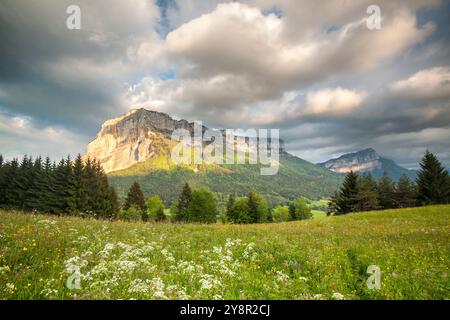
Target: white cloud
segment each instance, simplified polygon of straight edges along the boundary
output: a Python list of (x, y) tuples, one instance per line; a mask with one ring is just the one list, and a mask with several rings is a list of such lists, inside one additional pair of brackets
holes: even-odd
[(426, 99), (443, 98), (450, 97), (450, 67), (436, 67), (419, 71), (408, 78), (397, 82), (392, 85), (391, 89), (394, 94), (412, 99), (418, 99), (416, 98)]
[(334, 89), (327, 88), (307, 94), (307, 104), (305, 112), (307, 114), (321, 114), (344, 115), (350, 113), (356, 108), (360, 107), (362, 103), (367, 97), (367, 92), (353, 91), (339, 87)]
[(218, 5), (215, 10), (190, 21), (169, 33), (165, 42), (158, 45), (152, 44), (148, 50), (145, 43), (138, 50), (138, 57), (149, 63), (158, 63), (163, 60), (166, 65), (171, 65), (176, 68), (178, 77), (183, 80), (184, 98), (196, 108), (204, 110), (210, 109), (241, 108), (246, 104), (279, 98), (287, 91), (294, 90), (300, 86), (308, 87), (325, 80), (362, 72), (372, 69), (397, 56), (405, 50), (421, 41), (435, 29), (431, 23), (418, 28), (415, 16), (414, 6), (408, 6), (401, 2), (388, 6), (386, 14), (381, 31), (371, 31), (367, 29), (365, 21), (365, 9), (359, 14), (354, 14), (354, 7), (343, 6), (350, 12), (342, 13), (339, 28), (332, 32), (322, 32), (329, 22), (319, 16), (316, 23), (320, 23), (320, 28), (303, 30), (297, 27), (298, 37), (286, 36), (286, 29), (290, 28), (289, 19), (290, 12), (286, 12), (286, 17), (280, 18), (274, 14), (264, 15), (259, 7), (233, 2)]
[(76, 153), (83, 153), (88, 139), (88, 137), (72, 132), (64, 128), (56, 126), (37, 127), (32, 118), (20, 116), (11, 116), (0, 113), (0, 142), (1, 148), (0, 153), (7, 158), (17, 157), (21, 157), (26, 154), (34, 156), (40, 155), (44, 156), (49, 155), (56, 158), (60, 158), (65, 157), (70, 154), (74, 157)]

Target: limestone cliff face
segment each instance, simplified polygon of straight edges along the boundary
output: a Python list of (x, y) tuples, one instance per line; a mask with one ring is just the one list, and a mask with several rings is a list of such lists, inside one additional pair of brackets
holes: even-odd
[(357, 152), (344, 155), (336, 159), (332, 159), (326, 162), (320, 164), (320, 165), (333, 171), (339, 173), (349, 173), (350, 171), (357, 172), (369, 172), (378, 169), (382, 169), (382, 163), (379, 156), (375, 150), (370, 148)]
[[(83, 158), (97, 159), (101, 164), (107, 173), (128, 168), (137, 163), (151, 159), (158, 155), (162, 155), (170, 159), (172, 148), (175, 142), (171, 140), (171, 136), (174, 130), (179, 129), (184, 129), (193, 134), (194, 130), (194, 123), (183, 120), (176, 120), (167, 115), (168, 114), (142, 109), (131, 110), (131, 111), (120, 117), (106, 121), (102, 126), (99, 132), (94, 140), (87, 145), (87, 152)], [(215, 131), (219, 134), (223, 135), (225, 143), (229, 143), (224, 131)], [(247, 148), (242, 142), (235, 147), (242, 150)], [(283, 142), (280, 140), (280, 151), (283, 152)], [(202, 126), (202, 133), (209, 129), (204, 126)], [(203, 141), (203, 145), (208, 144)]]
[(96, 158), (102, 165), (106, 172), (110, 172), (127, 168), (139, 162), (147, 160), (162, 152), (170, 155), (170, 136), (175, 129), (182, 128), (193, 132), (193, 124), (183, 120), (178, 121), (173, 119), (167, 114), (141, 109), (133, 110), (118, 118), (106, 121), (102, 126), (100, 131), (92, 142), (87, 147), (87, 152), (85, 157)]

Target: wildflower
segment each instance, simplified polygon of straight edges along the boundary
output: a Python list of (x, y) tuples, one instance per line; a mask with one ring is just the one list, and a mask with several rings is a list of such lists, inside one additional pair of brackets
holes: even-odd
[(336, 300), (344, 300), (345, 298), (343, 294), (336, 292), (334, 294), (333, 292), (332, 298)]
[(12, 283), (7, 283), (6, 285), (7, 293), (11, 294), (14, 293), (14, 292), (16, 289), (15, 285)]
[(167, 299), (164, 292), (165, 286), (163, 282), (160, 278), (153, 278), (151, 282), (151, 287), (153, 291), (153, 296), (157, 299)]
[(276, 271), (276, 273), (275, 277), (276, 281), (281, 283), (285, 283), (285, 284), (289, 282), (289, 276), (280, 271)]

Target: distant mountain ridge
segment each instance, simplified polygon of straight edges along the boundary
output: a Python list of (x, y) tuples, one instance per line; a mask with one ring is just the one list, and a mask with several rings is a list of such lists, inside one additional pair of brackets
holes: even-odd
[(417, 171), (407, 169), (397, 164), (392, 160), (381, 156), (372, 148), (369, 148), (356, 152), (345, 154), (337, 158), (328, 160), (329, 161), (317, 164), (336, 173), (345, 174), (351, 171), (358, 173), (365, 173), (370, 172), (374, 177), (379, 178), (386, 172), (391, 179), (398, 180), (403, 175), (407, 175), (410, 179), (415, 180), (417, 175)]
[(261, 165), (242, 164), (238, 165), (218, 165), (214, 164), (186, 165), (175, 165), (171, 158), (171, 150), (178, 141), (171, 140), (172, 131), (179, 128), (185, 129), (192, 133), (194, 123), (183, 120), (175, 120), (166, 114), (144, 109), (139, 109), (131, 111), (120, 117), (105, 122), (96, 137), (88, 146), (84, 158), (90, 157), (98, 159), (105, 170), (109, 175), (111, 182), (118, 189), (120, 197), (124, 196), (133, 182), (138, 181), (146, 195), (157, 194), (167, 201), (173, 201), (179, 194), (184, 183), (188, 182), (194, 187), (206, 187), (219, 194), (245, 194), (253, 190), (265, 195), (275, 203), (302, 196), (310, 198), (318, 198), (330, 196), (339, 186), (343, 179), (340, 175), (290, 154), (284, 150), (282, 141), (280, 141), (280, 154), (278, 175), (270, 176), (261, 176), (260, 171)]

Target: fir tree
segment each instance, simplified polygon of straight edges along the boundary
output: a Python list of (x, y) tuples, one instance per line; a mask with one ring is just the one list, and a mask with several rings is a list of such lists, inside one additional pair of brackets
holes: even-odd
[(178, 200), (176, 208), (175, 219), (177, 221), (186, 221), (188, 217), (187, 216), (190, 203), (192, 200), (192, 192), (190, 187), (188, 183), (186, 183), (183, 188), (182, 192)]
[(125, 201), (124, 208), (127, 210), (133, 206), (137, 207), (138, 209), (142, 211), (142, 218), (145, 222), (146, 221), (148, 220), (148, 216), (145, 209), (145, 202), (143, 193), (138, 182), (134, 182), (131, 186)]
[(448, 172), (443, 167), (435, 155), (431, 153), (427, 150), (421, 161), (420, 166), (421, 168), (418, 174), (417, 182), (418, 192), (417, 199), (420, 205), (441, 204), (450, 203), (450, 180)]
[(338, 192), (331, 200), (330, 205), (330, 210), (331, 208), (336, 215), (345, 214), (356, 211), (358, 207), (358, 176), (352, 170), (345, 178), (344, 182), (342, 186)]
[(75, 193), (74, 191), (73, 199), (74, 207), (77, 212), (83, 212), (87, 211), (88, 205), (88, 195), (86, 186), (86, 182), (84, 170), (84, 165), (80, 154), (79, 153), (73, 164), (73, 182)]
[(369, 173), (359, 177), (358, 184), (358, 193), (357, 198), (358, 202), (356, 210), (359, 211), (368, 211), (375, 210), (379, 209), (379, 197), (378, 193), (377, 184), (372, 177), (373, 176)]
[(377, 186), (379, 203), (380, 206), (383, 210), (395, 208), (396, 207), (395, 200), (395, 188), (394, 184), (387, 174), (386, 172), (385, 172), (378, 182)]
[(257, 203), (256, 196), (255, 192), (250, 192), (248, 196), (248, 203), (249, 213), (251, 220), (252, 223), (256, 223), (260, 221), (260, 217), (258, 211), (258, 207)]
[(406, 175), (402, 175), (399, 179), (395, 191), (395, 199), (397, 207), (402, 208), (407, 208), (415, 206), (417, 197), (416, 193), (416, 189), (414, 184)]
[(231, 221), (235, 221), (236, 219), (236, 217), (234, 215), (235, 212), (234, 212), (233, 208), (235, 204), (236, 201), (235, 196), (234, 194), (230, 194), (228, 200), (226, 204), (226, 215), (228, 220)]

